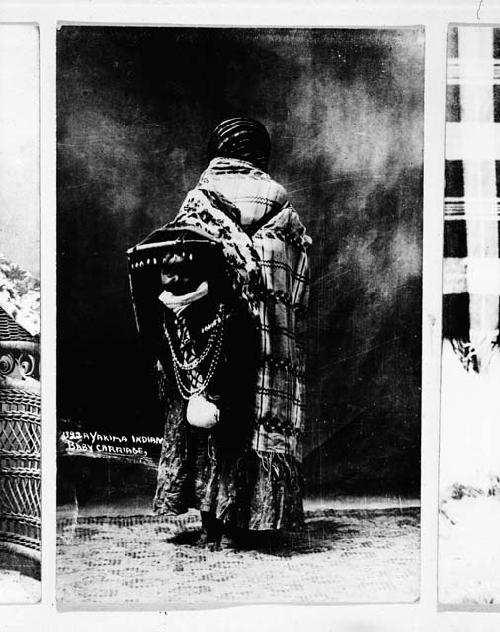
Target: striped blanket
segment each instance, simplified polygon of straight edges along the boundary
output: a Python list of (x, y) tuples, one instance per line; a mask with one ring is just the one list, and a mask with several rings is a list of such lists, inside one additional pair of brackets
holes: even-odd
[(499, 227), (500, 139), (500, 28), (468, 27), (450, 27), (448, 49), (445, 197), (443, 337), (450, 340), (466, 369), (479, 372), (489, 364), (495, 346), (499, 344), (500, 275)]
[[(267, 453), (288, 455), (297, 460), (301, 459), (300, 440), (303, 430), (305, 403), (304, 370), (304, 353), (300, 338), (300, 325), (308, 299), (308, 264), (307, 251), (310, 241), (296, 212), (286, 198), (285, 189), (271, 179), (269, 175), (242, 161), (218, 158), (214, 160), (203, 174), (197, 187), (188, 194), (172, 226), (196, 229), (221, 242), (226, 261), (233, 277), (241, 279), (240, 283), (232, 285), (243, 289), (242, 295), (255, 314), (259, 332), (258, 367), (255, 397), (253, 449), (260, 454)], [(259, 274), (259, 280), (251, 279), (255, 264)]]

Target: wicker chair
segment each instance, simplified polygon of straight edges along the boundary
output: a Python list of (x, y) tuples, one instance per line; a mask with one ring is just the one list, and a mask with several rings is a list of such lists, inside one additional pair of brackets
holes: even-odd
[(41, 433), (40, 408), (39, 337), (32, 335), (17, 323), (6, 311), (0, 307), (0, 547), (18, 556), (39, 562), (41, 533), (40, 482), (40, 455)]

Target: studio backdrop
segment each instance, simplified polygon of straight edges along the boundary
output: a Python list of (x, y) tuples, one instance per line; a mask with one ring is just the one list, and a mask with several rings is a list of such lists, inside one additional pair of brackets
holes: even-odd
[[(308, 317), (307, 402), (304, 460), (307, 494), (333, 493), (419, 494), (420, 466), (422, 187), (423, 165), (423, 30), (161, 28), (65, 26), (58, 31), (57, 84), (58, 163), (57, 178), (58, 255), (57, 296), (58, 415), (60, 432), (96, 433), (112, 442), (113, 437), (162, 434), (150, 364), (136, 331), (128, 281), (126, 250), (156, 228), (172, 219), (207, 163), (206, 147), (210, 132), (220, 120), (234, 116), (249, 116), (262, 122), (270, 132), (272, 149), (269, 171), (283, 185), (311, 236), (311, 297)], [(66, 463), (61, 471), (79, 477)]]

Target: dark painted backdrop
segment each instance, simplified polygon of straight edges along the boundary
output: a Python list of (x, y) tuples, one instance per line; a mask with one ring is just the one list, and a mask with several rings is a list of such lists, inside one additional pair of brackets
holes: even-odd
[(117, 432), (160, 433), (149, 372), (135, 329), (129, 298), (125, 251), (153, 228), (171, 219), (206, 164), (205, 150), (208, 133), (222, 118), (242, 114), (259, 119), (269, 128), (274, 144), (269, 172), (286, 187), (313, 239), (308, 378), (309, 392), (306, 472), (309, 491), (378, 492), (419, 492), (420, 462), (421, 284), (423, 100), (423, 33), (419, 29), (393, 30), (253, 29), (64, 27), (58, 31), (57, 86), (58, 128), (58, 416), (88, 428)]

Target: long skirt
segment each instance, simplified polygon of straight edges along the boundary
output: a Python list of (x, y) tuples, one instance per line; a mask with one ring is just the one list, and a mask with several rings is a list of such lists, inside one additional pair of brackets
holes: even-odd
[(211, 513), (228, 525), (251, 530), (269, 530), (290, 529), (300, 526), (303, 521), (303, 485), (300, 464), (290, 456), (278, 454), (258, 454), (249, 447), (244, 427), (234, 418), (218, 424), (210, 431), (192, 427), (187, 422), (185, 416), (185, 403), (178, 399), (170, 399), (165, 409), (165, 429), (158, 471), (158, 481), (153, 510), (160, 514), (181, 514), (192, 508)]

